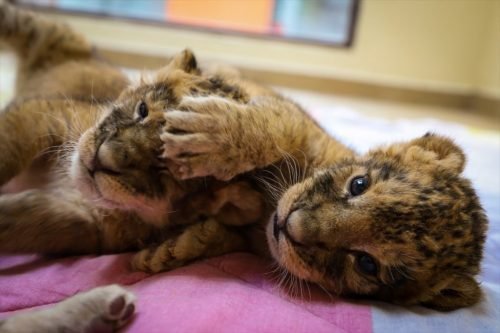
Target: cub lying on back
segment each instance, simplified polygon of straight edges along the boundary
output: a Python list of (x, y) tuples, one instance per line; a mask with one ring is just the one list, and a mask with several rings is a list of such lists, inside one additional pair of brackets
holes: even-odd
[[(445, 310), (473, 304), (479, 299), (480, 291), (474, 277), (479, 269), (486, 222), (483, 211), (468, 181), (460, 176), (464, 163), (463, 152), (448, 139), (433, 135), (375, 150), (361, 157), (330, 137), (296, 105), (272, 92), (232, 76), (201, 75), (192, 54), (184, 51), (150, 81), (131, 88), (121, 73), (97, 60), (85, 40), (67, 28), (17, 10), (0, 2), (0, 36), (12, 45), (21, 58), (17, 97), (0, 116), (0, 150), (9, 157), (0, 161), (0, 185), (19, 174), (49, 148), (64, 155), (59, 159), (48, 158), (47, 163), (62, 170), (61, 177), (44, 190), (32, 190), (0, 197), (0, 252), (97, 253), (144, 249), (134, 258), (134, 267), (153, 272), (175, 268), (194, 259), (259, 246), (252, 228), (227, 228), (226, 224), (260, 226), (267, 223), (267, 242), (274, 257), (287, 271), (305, 280), (315, 282), (338, 294), (367, 296), (405, 304), (422, 304)], [(259, 180), (266, 179), (271, 186), (287, 173), (296, 184), (280, 189), (277, 202), (260, 200), (268, 191), (257, 186)], [(209, 175), (227, 182), (219, 182), (212, 179), (178, 181)], [(111, 305), (127, 297), (103, 298)], [(294, 163), (292, 168), (281, 163), (284, 159)], [(118, 316), (115, 326), (121, 325), (123, 317)]]
[[(221, 182), (213, 179), (181, 181), (172, 177), (160, 155), (162, 143), (160, 135), (165, 122), (164, 111), (178, 107), (184, 95), (216, 95), (243, 102), (249, 101), (249, 92), (265, 91), (261, 88), (248, 86), (248, 92), (240, 91), (217, 77), (199, 75), (195, 60), (189, 51), (182, 52), (150, 80), (133, 86), (120, 71), (100, 60), (86, 40), (67, 27), (14, 7), (0, 0), (0, 38), (17, 53), (19, 61), (15, 99), (0, 113), (0, 200), (0, 253), (98, 254), (145, 250), (133, 259), (133, 267), (153, 272), (175, 268), (195, 259), (248, 248), (245, 237), (226, 225), (242, 225), (256, 222), (261, 218), (263, 205), (261, 197), (247, 182)], [(104, 321), (116, 328), (131, 318), (133, 299), (125, 290), (111, 286), (80, 295), (51, 310), (32, 316), (27, 315), (0, 322), (0, 332), (46, 331), (69, 330), (77, 332), (93, 329)], [(166, 256), (151, 258), (143, 255), (156, 248), (169, 252), (168, 263)], [(192, 211), (192, 204), (207, 203), (198, 210)], [(24, 191), (8, 193), (13, 187)]]
[[(22, 192), (0, 196), (0, 253), (36, 252), (62, 254), (109, 253), (144, 249), (177, 236), (178, 230), (169, 230), (172, 226), (194, 224), (200, 215), (209, 216), (202, 222), (218, 232), (220, 251), (227, 252), (226, 243), (234, 244), (236, 250), (245, 244), (239, 235), (225, 232), (213, 219), (229, 220), (231, 214), (241, 215), (236, 224), (256, 222), (261, 214), (261, 197), (246, 184), (220, 182), (213, 180), (180, 181), (172, 176), (161, 157), (161, 131), (165, 123), (164, 110), (177, 108), (183, 96), (190, 94), (212, 94), (243, 101), (250, 97), (216, 78), (198, 75), (195, 61), (189, 50), (179, 54), (149, 82), (132, 85), (122, 73), (97, 58), (86, 40), (63, 25), (57, 24), (0, 2), (0, 35), (16, 52), (20, 60), (15, 99), (0, 114), (0, 151), (4, 157), (0, 161), (0, 186), (7, 188), (24, 176), (29, 179), (29, 174), (48, 165), (48, 174), (46, 182)], [(208, 196), (213, 206), (194, 213), (188, 208), (193, 193)], [(211, 248), (189, 253), (176, 253), (177, 263), (170, 263), (170, 268), (181, 265), (186, 261), (216, 250)], [(231, 203), (226, 192), (243, 194), (249, 201)]]

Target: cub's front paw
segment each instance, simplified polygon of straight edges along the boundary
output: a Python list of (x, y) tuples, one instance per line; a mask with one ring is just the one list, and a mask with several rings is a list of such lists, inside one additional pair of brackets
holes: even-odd
[(161, 138), (164, 143), (163, 157), (167, 160), (167, 165), (176, 178), (183, 179), (206, 176), (213, 176), (221, 180), (228, 180), (239, 174), (252, 168), (242, 158), (244, 139), (242, 123), (246, 111), (244, 105), (219, 97), (209, 96), (211, 97), (190, 97), (184, 98), (177, 110), (165, 112), (166, 126)]

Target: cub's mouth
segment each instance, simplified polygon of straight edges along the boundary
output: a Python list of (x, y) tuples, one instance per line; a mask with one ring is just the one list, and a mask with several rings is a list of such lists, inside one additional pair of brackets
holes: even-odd
[(133, 187), (126, 182), (123, 173), (119, 171), (119, 166), (113, 161), (113, 152), (103, 144), (96, 144), (95, 134), (91, 129), (82, 135), (73, 154), (71, 163), (70, 174), (76, 188), (88, 199), (92, 201), (98, 206), (109, 209), (117, 209), (128, 210), (136, 208), (139, 204), (138, 199)]
[(311, 273), (307, 268), (308, 265), (304, 262), (296, 250), (304, 246), (296, 241), (287, 229), (286, 226), (286, 220), (292, 214), (288, 214), (284, 219), (279, 217), (278, 212), (274, 212), (269, 221), (266, 228), (266, 235), (268, 246), (273, 257), (281, 266), (291, 273), (302, 279), (311, 281), (315, 280)]
[[(125, 211), (137, 214), (144, 222), (157, 225), (163, 225), (170, 210), (170, 201), (166, 199), (169, 192), (166, 188), (165, 179), (160, 169), (151, 167), (147, 159), (148, 147), (138, 146), (135, 141), (129, 140), (127, 145), (119, 146), (101, 143), (96, 145), (96, 136), (94, 130), (88, 130), (81, 137), (76, 148), (73, 152), (69, 173), (74, 186), (89, 202), (100, 208)], [(133, 152), (138, 159), (146, 160), (145, 165), (134, 164), (135, 160), (130, 159)]]
[(122, 208), (122, 204), (116, 200), (114, 195), (109, 195), (106, 186), (110, 182), (116, 182), (113, 178), (119, 177), (120, 174), (116, 172), (103, 170), (97, 170), (89, 166), (89, 163), (86, 164), (79, 151), (76, 151), (73, 157), (71, 167), (71, 176), (77, 189), (86, 197), (100, 206), (111, 209), (116, 208)]

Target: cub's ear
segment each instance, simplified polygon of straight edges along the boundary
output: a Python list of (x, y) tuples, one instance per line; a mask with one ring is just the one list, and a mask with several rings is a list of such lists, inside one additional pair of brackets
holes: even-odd
[(422, 302), (422, 305), (441, 311), (449, 311), (464, 307), (470, 306), (476, 304), (480, 299), (482, 294), (479, 285), (472, 276), (457, 276), (453, 276), (453, 277), (433, 295), (431, 299)]
[(450, 170), (458, 174), (462, 172), (464, 168), (466, 159), (465, 155), (461, 148), (457, 145), (449, 138), (431, 133), (427, 133), (422, 137), (409, 141), (407, 153), (415, 155), (422, 155), (420, 156), (415, 156), (415, 159), (427, 160), (429, 162), (435, 162), (440, 166)]
[(181, 70), (191, 74), (200, 74), (198, 67), (197, 61), (193, 52), (189, 49), (184, 49), (183, 51), (173, 56), (170, 62), (162, 71), (166, 71)]

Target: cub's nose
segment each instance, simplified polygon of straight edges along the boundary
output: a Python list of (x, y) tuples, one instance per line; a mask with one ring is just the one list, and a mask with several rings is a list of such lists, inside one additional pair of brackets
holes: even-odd
[(288, 239), (295, 243), (300, 244), (302, 236), (301, 227), (302, 221), (300, 209), (296, 209), (288, 213), (288, 214), (284, 219), (280, 219), (277, 213), (274, 213), (273, 218), (273, 236), (277, 242), (279, 240), (280, 234), (284, 234)]
[(289, 213), (284, 222), (285, 222), (282, 228), (283, 233), (293, 242), (297, 244), (304, 244), (304, 221), (303, 211), (300, 209), (295, 209)]
[(114, 156), (111, 145), (105, 142), (103, 142), (97, 147), (96, 152), (93, 159), (91, 167), (92, 168), (91, 173), (98, 171), (110, 173), (119, 173), (119, 167)]

